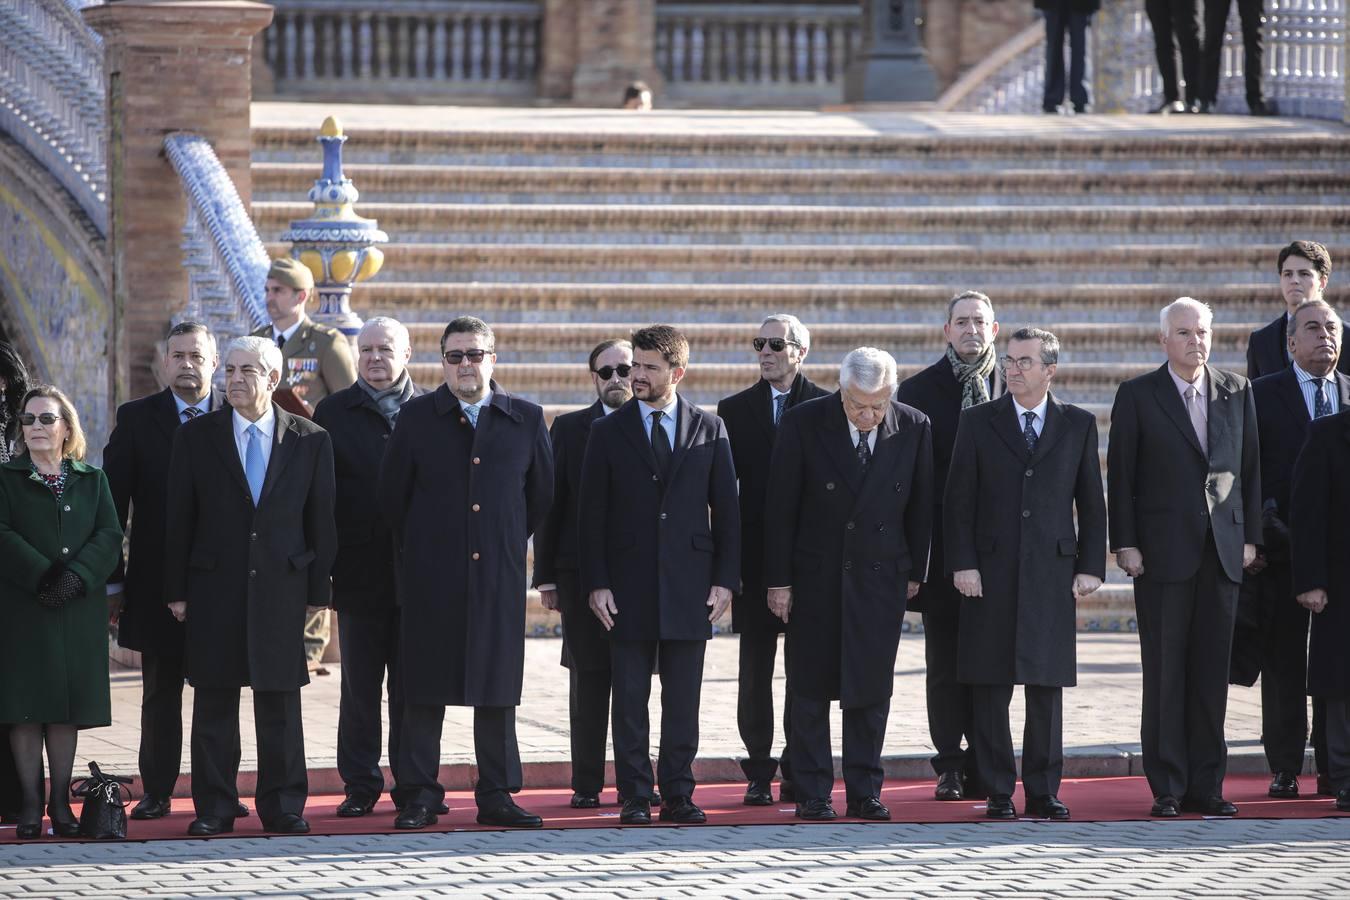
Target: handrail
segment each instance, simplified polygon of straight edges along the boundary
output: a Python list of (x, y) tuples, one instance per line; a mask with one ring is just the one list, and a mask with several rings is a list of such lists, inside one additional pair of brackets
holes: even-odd
[(178, 132), (166, 136), (164, 145), (167, 157), (180, 179), (187, 202), (187, 221), (184, 227), (184, 265), (189, 271), (189, 303), (184, 316), (204, 322), (220, 335), (239, 335), (268, 323), (263, 287), (269, 265), (268, 254), (233, 183), (207, 139), (195, 134)]
[[(1024, 55), (1034, 49), (1043, 48), (1044, 42), (1044, 24), (1039, 22), (1028, 27), (998, 48), (991, 54), (963, 75), (945, 91), (935, 104), (937, 109), (944, 111), (954, 110), (976, 91), (992, 83), (999, 83), (1010, 77), (1011, 73), (1002, 71), (1011, 66), (1019, 66)], [(1044, 50), (1040, 49), (1039, 59), (1043, 59)]]
[(78, 10), (98, 4), (96, 0), (8, 0), (0, 5), (0, 128), (44, 165), (72, 195), (102, 235), (107, 235), (107, 133), (102, 39), (82, 21)]

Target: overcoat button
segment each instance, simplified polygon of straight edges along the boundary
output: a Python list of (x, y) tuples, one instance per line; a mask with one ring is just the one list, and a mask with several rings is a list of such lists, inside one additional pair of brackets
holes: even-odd
[(1025, 472), (1025, 476), (1028, 477), (1032, 477), (1034, 473), (1035, 472), (1031, 469), (1027, 469)]
[(846, 524), (847, 530), (855, 530), (855, 523), (851, 521)]
[(478, 465), (481, 463), (481, 459), (479, 457), (475, 457), (471, 460), (474, 465)]
[(659, 482), (659, 476), (655, 474), (652, 475), (652, 480), (655, 482)]
[(1022, 510), (1022, 518), (1031, 518), (1031, 510)]
[(902, 490), (902, 484), (900, 483), (895, 483), (894, 487), (894, 491), (899, 492)]
[(880, 571), (881, 567), (880, 563), (874, 563), (871, 568), (875, 571)]
[(667, 513), (662, 512), (661, 514), (660, 512), (660, 519), (664, 521), (665, 520), (667, 519)]
[(476, 561), (480, 559), (480, 555), (477, 551), (472, 554), (472, 560)]
[(68, 555), (70, 551), (69, 552), (69, 548), (63, 547), (61, 551), (63, 555)]
[(256, 570), (250, 570), (249, 573), (249, 578), (256, 577), (257, 572), (256, 571)]
[(71, 506), (67, 505), (63, 507), (65, 512), (70, 512), (71, 510)]
[(877, 528), (877, 532), (885, 532), (885, 527), (884, 523), (878, 523)]
[(844, 561), (843, 567), (845, 571), (851, 570), (852, 566), (851, 561)]
[(466, 418), (461, 416), (459, 420), (460, 424), (467, 424), (467, 420)]
[(831, 482), (827, 482), (825, 486), (826, 490), (833, 491), (835, 488), (835, 483)]

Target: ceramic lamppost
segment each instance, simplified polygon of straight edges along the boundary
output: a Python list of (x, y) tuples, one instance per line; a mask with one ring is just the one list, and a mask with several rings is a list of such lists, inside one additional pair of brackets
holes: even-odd
[(323, 122), (318, 140), (322, 145), (323, 171), (307, 195), (315, 208), (309, 218), (292, 222), (281, 239), (291, 243), (291, 255), (309, 268), (314, 275), (319, 304), (314, 320), (337, 328), (354, 341), (363, 321), (349, 308), (352, 288), (356, 282), (368, 280), (380, 271), (385, 257), (377, 245), (389, 241), (386, 233), (378, 229), (376, 220), (361, 217), (352, 209), (360, 194), (342, 171), (342, 145), (347, 140), (337, 119), (330, 116)]
[(918, 102), (935, 100), (937, 96), (936, 78), (919, 38), (917, 19), (920, 4), (915, 0), (863, 0), (864, 33), (862, 47), (848, 68), (845, 80), (845, 101), (850, 102)]

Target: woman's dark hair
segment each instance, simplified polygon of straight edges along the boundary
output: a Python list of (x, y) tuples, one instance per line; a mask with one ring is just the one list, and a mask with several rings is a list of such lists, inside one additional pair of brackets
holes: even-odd
[[(12, 345), (0, 340), (0, 377), (4, 382), (3, 396), (0, 400), (3, 404), (4, 417), (10, 430), (17, 433), (17, 417), (21, 411), (21, 403), (29, 388), (29, 376), (25, 365)], [(9, 434), (4, 436), (12, 440), (16, 434)]]

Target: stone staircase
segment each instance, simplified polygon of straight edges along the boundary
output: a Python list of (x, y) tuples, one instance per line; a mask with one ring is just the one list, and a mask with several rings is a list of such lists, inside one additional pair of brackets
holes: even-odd
[[(1104, 466), (1110, 402), (1120, 381), (1157, 366), (1156, 310), (1184, 293), (1209, 301), (1217, 311), (1213, 362), (1243, 372), (1246, 335), (1279, 310), (1274, 253), (1294, 237), (1321, 239), (1341, 261), (1350, 249), (1350, 135), (1133, 132), (1113, 125), (1088, 134), (1026, 129), (1023, 133), (877, 136), (642, 133), (636, 128), (584, 132), (543, 126), (538, 131), (349, 129), (345, 168), (363, 194), (358, 208), (392, 236), (381, 277), (356, 289), (352, 305), (361, 315), (392, 314), (412, 327), (415, 377), (429, 387), (441, 382), (436, 343), (447, 319), (468, 311), (491, 322), (498, 335), (498, 381), (558, 413), (593, 400), (583, 361), (591, 345), (641, 324), (667, 320), (687, 329), (693, 350), (684, 395), (709, 407), (758, 378), (748, 342), (760, 318), (771, 312), (794, 312), (813, 330), (808, 375), (832, 388), (841, 355), (862, 343), (889, 349), (908, 376), (941, 353), (944, 301), (961, 288), (989, 292), (1005, 330), (1027, 322), (1055, 330), (1064, 343), (1056, 393), (1096, 412), (1102, 430)], [(269, 243), (310, 208), (301, 199), (319, 171), (312, 130), (276, 125), (254, 129), (254, 220)], [(1084, 629), (1132, 628), (1129, 590), (1114, 572), (1111, 584), (1079, 609)], [(1335, 276), (1327, 299), (1344, 307), (1350, 295)]]

